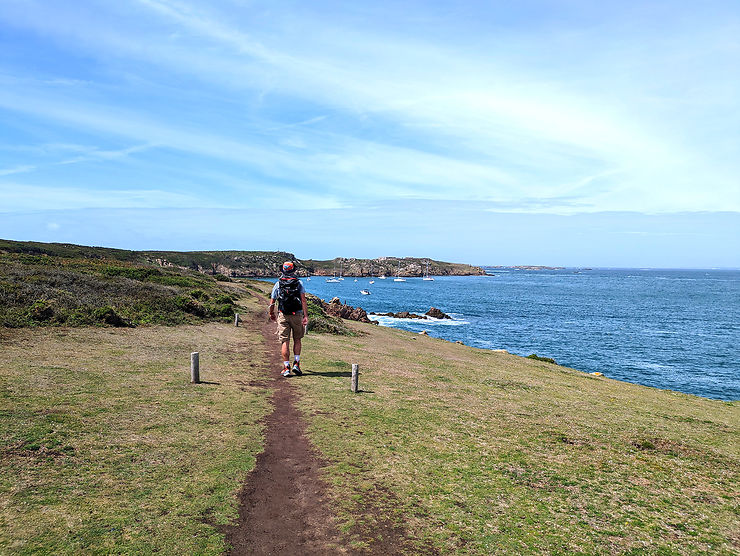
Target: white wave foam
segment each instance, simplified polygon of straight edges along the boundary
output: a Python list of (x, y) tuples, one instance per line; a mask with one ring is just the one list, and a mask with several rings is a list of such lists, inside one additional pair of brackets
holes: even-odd
[(395, 318), (371, 313), (367, 316), (372, 320), (377, 320), (380, 325), (392, 327), (400, 323), (417, 324), (425, 326), (458, 326), (471, 324), (470, 322), (462, 319), (444, 319), (426, 318), (422, 319), (406, 318)]

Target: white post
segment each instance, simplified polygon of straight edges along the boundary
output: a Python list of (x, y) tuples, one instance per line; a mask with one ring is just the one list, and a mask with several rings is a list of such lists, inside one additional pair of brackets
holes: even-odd
[(191, 355), (191, 383), (200, 383), (199, 376), (199, 352), (192, 352)]
[(358, 390), (359, 364), (352, 364), (351, 392), (357, 393), (359, 389)]
[(235, 327), (238, 327), (239, 323), (239, 315), (240, 314), (236, 313), (234, 323)]

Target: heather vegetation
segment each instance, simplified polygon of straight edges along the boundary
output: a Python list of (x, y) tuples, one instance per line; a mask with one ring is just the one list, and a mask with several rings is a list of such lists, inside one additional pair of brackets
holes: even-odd
[[(186, 252), (164, 251), (138, 251), (57, 243), (24, 242), (0, 239), (0, 252), (30, 255), (44, 255), (55, 258), (76, 259), (102, 259), (148, 266), (163, 267), (174, 267), (206, 273), (225, 281), (229, 275), (242, 277), (253, 276), (278, 276), (283, 261), (296, 259), (294, 255), (286, 252), (256, 251), (190, 251)], [(299, 262), (298, 267), (303, 268)]]
[(212, 276), (171, 268), (162, 268), (103, 258), (89, 258), (54, 256), (42, 254), (0, 253), (0, 326), (11, 328), (60, 325), (73, 326), (97, 325), (122, 326), (135, 326), (143, 324), (180, 324), (231, 318), (236, 311), (235, 296), (221, 287), (222, 283)]

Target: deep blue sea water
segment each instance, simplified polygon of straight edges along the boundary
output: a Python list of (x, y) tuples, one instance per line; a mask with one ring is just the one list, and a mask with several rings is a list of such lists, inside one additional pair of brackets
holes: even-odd
[[(370, 313), (409, 311), (422, 314), (434, 305), (455, 318), (451, 321), (422, 321), (379, 317), (380, 324), (417, 332), (426, 330), (429, 335), (485, 349), (504, 349), (519, 355), (536, 354), (553, 358), (560, 364), (587, 372), (600, 371), (610, 378), (722, 400), (740, 400), (740, 271), (716, 270), (584, 270), (533, 271), (496, 269), (493, 276), (465, 277), (435, 277), (434, 282), (411, 277), (405, 282), (395, 282), (390, 278), (369, 285), (369, 278), (345, 278), (341, 283), (326, 283), (324, 276), (302, 281), (308, 291), (328, 301), (334, 296), (351, 305), (360, 306)], [(361, 295), (360, 289), (368, 289), (372, 295)]]

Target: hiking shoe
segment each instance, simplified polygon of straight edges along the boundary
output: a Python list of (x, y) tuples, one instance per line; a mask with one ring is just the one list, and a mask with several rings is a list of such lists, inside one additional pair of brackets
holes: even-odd
[(300, 368), (299, 362), (294, 362), (293, 365), (292, 370), (294, 374), (298, 376), (302, 375), (302, 372)]
[(289, 367), (285, 367), (281, 374), (283, 377), (287, 377), (290, 376), (290, 369)]

